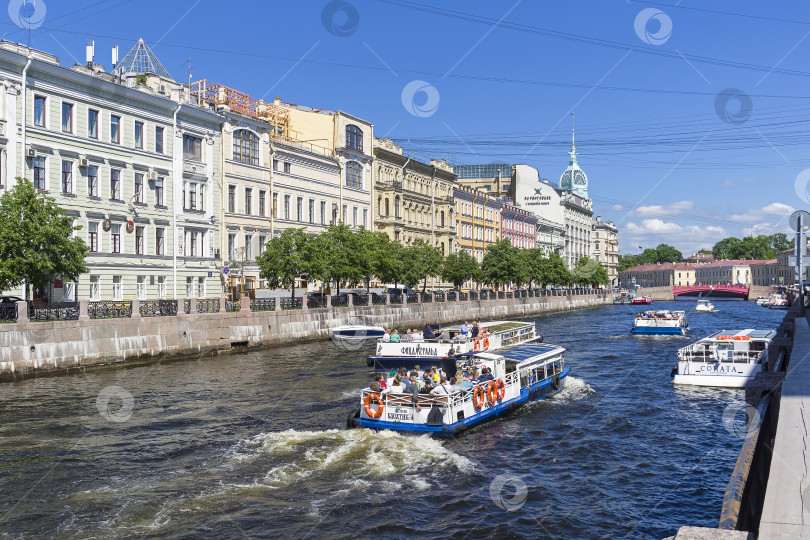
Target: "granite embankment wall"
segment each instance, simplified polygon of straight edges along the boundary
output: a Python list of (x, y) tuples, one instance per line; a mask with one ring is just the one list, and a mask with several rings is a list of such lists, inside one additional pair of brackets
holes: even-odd
[(226, 312), (224, 299), (220, 299), (220, 312), (208, 313), (183, 313), (181, 300), (178, 315), (141, 317), (137, 301), (133, 301), (131, 318), (88, 319), (86, 303), (80, 303), (79, 320), (26, 321), (24, 303), (20, 304), (18, 323), (0, 325), (0, 381), (11, 381), (31, 377), (57, 375), (83, 371), (89, 367), (150, 361), (154, 359), (226, 352), (236, 347), (261, 347), (307, 340), (328, 339), (330, 329), (355, 316), (371, 316), (376, 322), (390, 328), (422, 327), (427, 321), (432, 324), (456, 322), (463, 319), (492, 320), (599, 306), (612, 303), (612, 294), (594, 291), (578, 291), (556, 296), (537, 296), (497, 299), (332, 307), (312, 309), (280, 309), (277, 301), (273, 311), (251, 311), (248, 298), (243, 298), (240, 311)]

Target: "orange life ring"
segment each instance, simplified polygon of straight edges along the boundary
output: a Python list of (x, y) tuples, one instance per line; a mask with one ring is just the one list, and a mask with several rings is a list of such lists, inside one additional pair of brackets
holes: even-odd
[(479, 339), (475, 339), (474, 342), (474, 348), (475, 350), (479, 350), (480, 348), (480, 341)]
[[(364, 401), (364, 406), (366, 414), (373, 419), (377, 419), (382, 415), (383, 409), (382, 401), (379, 393), (368, 393)], [(376, 400), (379, 405), (376, 412), (372, 412), (371, 407), (371, 400)]]
[(502, 379), (497, 379), (496, 384), (498, 391), (498, 400), (502, 400), (504, 398), (505, 394), (505, 385)]
[(473, 393), (473, 399), (474, 405), (476, 409), (481, 409), (485, 404), (486, 391), (483, 386), (475, 386)]
[(500, 399), (499, 394), (498, 383), (494, 380), (488, 381), (486, 392), (487, 390), (487, 398), (491, 405), (493, 405)]
[(488, 338), (484, 338), (483, 342), (484, 350), (487, 350), (489, 346), (489, 343)]

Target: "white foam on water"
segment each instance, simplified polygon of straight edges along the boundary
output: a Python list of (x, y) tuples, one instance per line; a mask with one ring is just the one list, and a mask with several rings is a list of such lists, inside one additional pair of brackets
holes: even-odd
[(561, 392), (552, 397), (555, 399), (574, 400), (579, 400), (589, 396), (595, 395), (596, 391), (587, 383), (583, 380), (572, 376), (568, 376), (563, 379), (565, 384)]
[(358, 389), (349, 390), (341, 392), (341, 397), (344, 398), (359, 398), (363, 389), (361, 388), (356, 388)]

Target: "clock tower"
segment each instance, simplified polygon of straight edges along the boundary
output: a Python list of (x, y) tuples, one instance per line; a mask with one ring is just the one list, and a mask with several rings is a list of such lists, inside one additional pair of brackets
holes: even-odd
[(579, 166), (577, 162), (577, 154), (575, 149), (574, 134), (574, 114), (572, 111), (572, 139), (571, 150), (569, 153), (570, 158), (569, 165), (560, 178), (560, 188), (564, 191), (569, 191), (578, 197), (585, 199), (589, 199), (587, 190), (588, 184), (588, 180), (586, 174)]

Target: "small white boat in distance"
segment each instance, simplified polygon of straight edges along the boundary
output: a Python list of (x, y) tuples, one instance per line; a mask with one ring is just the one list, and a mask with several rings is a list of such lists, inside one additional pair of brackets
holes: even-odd
[(770, 303), (768, 307), (775, 310), (788, 310), (790, 307), (787, 299), (780, 296), (776, 297), (772, 297)]
[(709, 300), (698, 300), (696, 306), (695, 311), (700, 312), (715, 312), (717, 311), (713, 305)]
[(775, 334), (775, 330), (766, 330), (745, 329), (743, 330), (721, 330), (686, 347), (679, 349), (678, 354), (679, 359), (678, 364), (672, 371), (672, 383), (687, 385), (738, 388), (742, 388), (759, 373), (763, 370), (763, 365), (767, 360), (768, 347)]
[(331, 339), (338, 341), (343, 341), (357, 343), (368, 340), (381, 338), (385, 333), (385, 329), (374, 323), (372, 319), (367, 317), (358, 316), (349, 320), (344, 324), (331, 329)]
[(631, 332), (632, 335), (683, 335), (688, 325), (686, 320), (684, 311), (678, 311), (661, 310), (657, 311), (647, 311), (636, 315)]
[(759, 305), (767, 307), (770, 305), (770, 299), (767, 297), (758, 297), (756, 300), (756, 304)]

